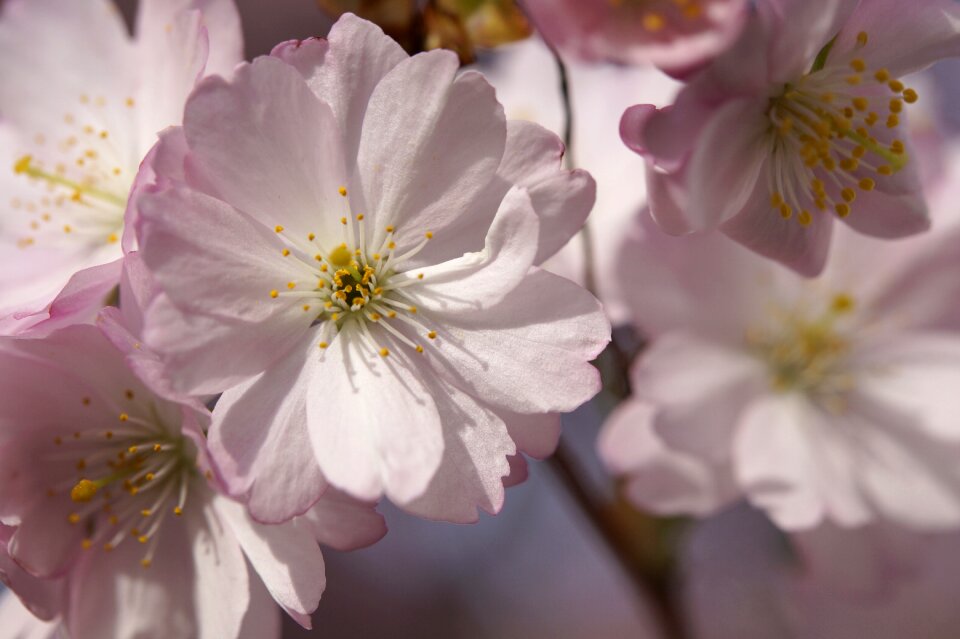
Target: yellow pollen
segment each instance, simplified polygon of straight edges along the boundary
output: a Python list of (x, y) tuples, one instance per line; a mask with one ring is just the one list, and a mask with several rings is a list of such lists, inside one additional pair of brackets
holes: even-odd
[(358, 214), (355, 218), (359, 221), (363, 221), (365, 216), (362, 214)]
[(882, 165), (877, 168), (877, 173), (885, 176), (889, 176), (893, 174), (893, 168), (887, 165)]
[(397, 317), (397, 313), (394, 311), (389, 311), (387, 314), (388, 318), (392, 319)]
[(309, 311), (311, 307), (307, 304), (308, 305), (303, 305), (303, 311)]
[(394, 228), (392, 225), (388, 225), (385, 229), (387, 233), (392, 233), (394, 232)]
[(847, 217), (850, 213), (850, 208), (848, 204), (844, 203), (837, 203), (835, 206), (835, 210), (838, 215), (842, 218)]
[(125, 105), (129, 108), (133, 108), (135, 105), (135, 100), (132, 98), (128, 97), (125, 101)]
[(859, 111), (865, 111), (869, 106), (869, 102), (866, 98), (862, 97), (857, 97), (852, 100), (852, 103), (855, 109)]
[(140, 561), (143, 568), (148, 568), (150, 567), (152, 563), (150, 559), (149, 558), (145, 558)]
[(68, 517), (68, 520), (70, 524), (78, 524), (81, 520), (81, 516), (77, 513), (70, 513)]
[(803, 227), (809, 226), (812, 222), (812, 217), (809, 211), (803, 209), (798, 216), (798, 221)]
[(350, 264), (351, 260), (351, 253), (345, 244), (341, 244), (341, 245), (333, 249), (330, 254), (329, 259), (330, 263), (338, 267), (344, 267)]
[(285, 257), (290, 255), (290, 250), (285, 248), (283, 250), (282, 248), (281, 254)]
[(850, 295), (843, 293), (835, 295), (831, 304), (831, 310), (836, 313), (840, 314), (852, 311), (855, 305), (854, 300)]
[(864, 31), (860, 31), (857, 36), (857, 43), (859, 47), (865, 47), (868, 42), (868, 34)]
[(129, 420), (129, 416), (125, 413), (121, 413), (119, 416), (119, 421), (124, 422), (128, 421)]
[(642, 22), (644, 28), (649, 32), (654, 33), (662, 30), (667, 25), (664, 17), (657, 13), (651, 12), (644, 15)]
[(889, 110), (893, 113), (898, 114), (902, 112), (903, 108), (903, 102), (899, 99), (892, 99), (889, 104)]
[(338, 191), (341, 196), (346, 197), (348, 193), (346, 187), (342, 186), (340, 187), (339, 187)]
[(146, 535), (141, 535), (139, 536), (138, 537), (138, 542), (142, 544), (146, 544), (149, 539)]
[(901, 93), (904, 89), (904, 84), (900, 80), (894, 79), (889, 81), (888, 86), (893, 93)]
[(182, 516), (183, 512), (182, 508), (178, 506), (175, 506), (173, 510), (173, 514), (176, 516)]
[(380, 356), (386, 358), (390, 353), (388, 349), (386, 348), (381, 348), (379, 352)]
[(875, 181), (870, 178), (862, 178), (859, 182), (859, 186), (862, 190), (867, 191), (872, 191), (875, 187)]
[(296, 283), (291, 281), (287, 283), (287, 288), (292, 290), (293, 289), (296, 287)]
[(86, 538), (82, 540), (81, 545), (84, 550), (88, 550), (92, 547), (93, 543), (91, 539)]
[(14, 166), (14, 173), (19, 174), (25, 173), (30, 169), (32, 161), (32, 156), (26, 155), (17, 160)]
[(427, 335), (428, 338), (432, 340), (436, 338), (437, 337), (437, 333), (434, 331), (430, 331)]
[(881, 68), (874, 74), (874, 78), (879, 82), (883, 83), (888, 81), (890, 77), (889, 71), (887, 69)]
[(428, 230), (425, 234), (425, 238), (428, 239), (428, 240), (433, 238), (433, 233), (429, 231)]
[(857, 86), (861, 84), (862, 79), (860, 75), (854, 74), (846, 78), (846, 82), (851, 86)]
[(103, 549), (105, 552), (109, 552), (113, 550), (114, 549), (114, 545), (112, 543), (108, 542), (103, 545)]
[(319, 346), (320, 349), (325, 349), (329, 346), (327, 342), (320, 342), (318, 346)]
[(85, 479), (81, 479), (71, 490), (70, 496), (73, 501), (78, 502), (88, 502), (92, 500), (98, 491), (98, 486), (92, 481)]
[(906, 103), (911, 104), (918, 102), (918, 96), (917, 92), (913, 89), (908, 88), (903, 91), (903, 98)]
[(277, 290), (271, 290), (269, 294), (270, 294), (270, 297), (275, 299), (276, 298), (278, 297), (279, 293)]
[(856, 193), (854, 189), (848, 187), (841, 190), (841, 195), (844, 200), (849, 203), (853, 202), (856, 198)]
[(424, 351), (423, 347), (421, 345), (417, 345), (415, 348), (416, 352), (421, 353), (425, 352)]

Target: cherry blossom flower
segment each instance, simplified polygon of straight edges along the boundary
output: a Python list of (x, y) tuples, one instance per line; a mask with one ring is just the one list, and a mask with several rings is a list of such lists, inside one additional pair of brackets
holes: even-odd
[(658, 233), (651, 223), (623, 252), (624, 281), (634, 293), (634, 317), (653, 342), (632, 369), (635, 398), (615, 411), (600, 441), (601, 453), (613, 471), (631, 476), (628, 493), (636, 503), (659, 512), (705, 514), (741, 495), (763, 510), (783, 529), (805, 529), (826, 520), (847, 528), (880, 520), (923, 529), (956, 527), (960, 521), (958, 453), (960, 398), (953, 390), (960, 382), (960, 317), (956, 305), (960, 220), (954, 214), (956, 186), (940, 194), (942, 232), (893, 243), (863, 236), (846, 229), (838, 234), (831, 263), (821, 277), (809, 281), (716, 235), (674, 238)]
[[(0, 174), (0, 332), (19, 332), (51, 316), (80, 315), (91, 319), (117, 281), (122, 242), (129, 244), (133, 237), (124, 233), (124, 216), (130, 189), (139, 165), (161, 129), (181, 122), (184, 99), (202, 73), (228, 73), (243, 56), (239, 20), (232, 0), (142, 0), (134, 39), (130, 37), (115, 4), (107, 0), (12, 0), (4, 4), (0, 20), (0, 160), (7, 164)], [(66, 285), (65, 298), (48, 307)]]
[(366, 545), (384, 534), (383, 521), (369, 506), (329, 492), (310, 511), (286, 524), (269, 526), (253, 522), (241, 504), (223, 496), (220, 481), (206, 460), (203, 428), (209, 421), (208, 412), (163, 398), (129, 371), (123, 357), (94, 325), (76, 325), (38, 339), (0, 338), (0, 422), (4, 426), (0, 443), (0, 542), (0, 565), (7, 582), (39, 618), (60, 623), (74, 639), (141, 636), (188, 637), (279, 637), (279, 618), (271, 598), (306, 628), (325, 585), (319, 541), (342, 549)]
[(457, 56), (441, 50), (409, 57), (376, 27), (349, 14), (337, 21), (328, 40), (291, 42), (237, 70), (232, 83), (213, 78), (202, 83), (187, 102), (183, 129), (165, 135), (156, 153), (157, 187), (140, 199), (142, 258), (162, 291), (146, 312), (145, 339), (160, 355), (179, 389), (199, 393), (225, 391), (215, 409), (210, 449), (233, 494), (246, 496), (255, 518), (279, 522), (310, 507), (328, 482), (355, 496), (371, 500), (384, 493), (408, 510), (432, 518), (475, 521), (478, 506), (495, 513), (502, 503), (508, 456), (522, 450), (551, 448), (557, 437), (555, 412), (572, 410), (598, 392), (599, 376), (589, 362), (609, 340), (609, 327), (596, 300), (576, 285), (537, 268), (580, 228), (594, 200), (594, 181), (583, 171), (560, 171), (562, 145), (554, 135), (531, 123), (507, 123), (490, 85), (476, 72), (457, 73)]
[(626, 111), (620, 129), (626, 144), (647, 158), (652, 214), (662, 228), (673, 235), (717, 228), (733, 239), (810, 277), (819, 273), (824, 266), (835, 217), (863, 234), (892, 239), (925, 231), (930, 223), (905, 126), (907, 110), (920, 96), (900, 78), (943, 57), (960, 55), (960, 6), (951, 0), (927, 0), (904, 12), (902, 3), (894, 0), (773, 0), (758, 4), (756, 14), (734, 47), (693, 78), (672, 107), (660, 110), (643, 104)]
[(605, 60), (629, 64), (653, 64), (675, 73), (688, 72), (725, 50), (736, 38), (744, 24), (748, 3), (744, 0), (525, 0), (524, 4), (544, 37), (565, 52), (588, 61)]

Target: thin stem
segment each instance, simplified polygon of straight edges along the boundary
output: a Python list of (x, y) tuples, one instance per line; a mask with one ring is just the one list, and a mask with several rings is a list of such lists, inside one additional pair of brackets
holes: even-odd
[(654, 570), (636, 546), (637, 536), (615, 516), (612, 510), (604, 506), (602, 500), (597, 497), (584, 479), (585, 475), (565, 441), (561, 439), (556, 452), (548, 459), (548, 463), (609, 551), (628, 575), (641, 598), (651, 603), (665, 638), (670, 639), (683, 639), (687, 637), (680, 611), (674, 602), (671, 579), (668, 572)]

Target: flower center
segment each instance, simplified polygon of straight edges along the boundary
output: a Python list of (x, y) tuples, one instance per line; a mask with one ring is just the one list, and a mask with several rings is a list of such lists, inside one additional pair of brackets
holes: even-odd
[(663, 31), (667, 26), (684, 20), (693, 21), (702, 17), (704, 12), (700, 0), (608, 0), (609, 4), (616, 9), (622, 9), (633, 12), (640, 11), (640, 19), (644, 29), (652, 33)]
[[(27, 200), (15, 196), (10, 202), (11, 208), (24, 214), (18, 221), (24, 228), (17, 244), (22, 248), (42, 244), (60, 246), (66, 243), (110, 244), (118, 242), (129, 190), (135, 170), (128, 170), (131, 162), (108, 128), (92, 123), (109, 121), (118, 116), (109, 114), (109, 106), (103, 97), (92, 99), (84, 94), (80, 99), (80, 116), (67, 112), (62, 123), (50, 128), (57, 133), (36, 133), (31, 152), (21, 156), (13, 166), (14, 173), (35, 183), (41, 195)], [(127, 99), (123, 108), (127, 111), (134, 109), (134, 100)], [(80, 125), (81, 120), (91, 123)]]
[(820, 313), (808, 314), (801, 311), (777, 312), (771, 325), (749, 329), (746, 336), (748, 347), (767, 364), (773, 388), (783, 392), (795, 390), (811, 394), (827, 405), (836, 404), (853, 385), (844, 363), (850, 346), (842, 326), (845, 319), (854, 311), (854, 299), (846, 294), (837, 294)]
[[(73, 468), (63, 481), (48, 490), (49, 498), (61, 498), (67, 492), (74, 506), (67, 518), (70, 525), (83, 527), (82, 547), (86, 550), (100, 543), (105, 551), (111, 551), (130, 537), (147, 547), (141, 565), (149, 568), (157, 546), (162, 525), (169, 516), (181, 517), (186, 503), (189, 486), (196, 472), (194, 445), (175, 428), (165, 423), (152, 402), (137, 416), (120, 412), (118, 426), (100, 431), (77, 431), (70, 436), (54, 437), (57, 450), (46, 459), (59, 467), (68, 462)], [(83, 405), (90, 406), (90, 398), (83, 398)], [(132, 399), (134, 392), (127, 390), (127, 397)]]
[[(286, 242), (281, 254), (292, 260), (296, 275), (281, 289), (270, 290), (269, 294), (272, 299), (300, 298), (303, 302), (302, 311), (313, 315), (314, 322), (322, 326), (319, 347), (326, 350), (335, 334), (348, 325), (356, 326), (364, 342), (382, 357), (389, 356), (390, 350), (380, 344), (367, 325), (375, 324), (417, 353), (424, 353), (423, 346), (408, 335), (412, 328), (414, 336), (424, 335), (432, 341), (438, 334), (426, 327), (411, 292), (424, 279), (424, 274), (405, 271), (405, 267), (427, 244), (434, 235), (427, 230), (418, 244), (404, 251), (397, 248), (395, 227), (386, 225), (382, 233), (370, 232), (363, 213), (340, 219), (342, 233), (334, 245), (325, 245), (312, 231), (304, 239), (291, 236), (281, 224), (273, 229)], [(347, 197), (346, 188), (340, 188), (341, 196)]]
[[(831, 210), (842, 218), (850, 214), (859, 191), (873, 191), (878, 177), (888, 177), (903, 168), (908, 161), (903, 142), (891, 135), (900, 125), (900, 117), (905, 105), (916, 102), (919, 96), (884, 69), (870, 70), (862, 58), (852, 58), (847, 65), (825, 65), (832, 44), (828, 44), (818, 57), (813, 70), (795, 83), (787, 84), (780, 95), (771, 99), (769, 109), (772, 170), (768, 173), (770, 181), (771, 205), (786, 220), (796, 215), (800, 225), (807, 226), (813, 222), (812, 210), (822, 211)], [(866, 46), (868, 35), (862, 31), (858, 37), (857, 50)]]

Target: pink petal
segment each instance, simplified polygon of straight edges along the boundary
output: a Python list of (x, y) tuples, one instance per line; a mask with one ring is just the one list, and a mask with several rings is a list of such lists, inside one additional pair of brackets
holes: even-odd
[(594, 297), (577, 285), (547, 272), (535, 269), (530, 271), (520, 284), (498, 304), (483, 310), (446, 311), (437, 306), (424, 304), (427, 314), (439, 336), (426, 352), (432, 367), (454, 385), (496, 407), (520, 413), (570, 412), (599, 392), (599, 374), (589, 363), (609, 341), (609, 325)]
[(635, 505), (655, 513), (666, 515), (682, 514), (707, 515), (731, 501), (735, 496), (724, 473), (694, 456), (671, 450), (659, 439), (652, 425), (657, 412), (650, 404), (629, 400), (615, 410), (604, 425), (598, 440), (598, 453), (612, 473), (627, 475), (626, 496)]
[(511, 439), (515, 442), (517, 450), (536, 459), (544, 459), (553, 454), (558, 444), (561, 431), (561, 419), (560, 414), (525, 414), (512, 413), (501, 410), (497, 412), (504, 421)]
[(953, 441), (960, 441), (960, 425), (955, 417), (960, 413), (960, 396), (952, 391), (960, 382), (960, 339), (953, 333), (906, 333), (893, 339), (874, 339), (864, 343), (851, 364), (857, 368), (858, 389), (866, 397), (870, 397), (910, 418), (915, 427), (934, 436)]
[(741, 212), (754, 191), (768, 152), (767, 132), (770, 124), (763, 110), (768, 108), (765, 100), (744, 99), (731, 101), (721, 107), (703, 129), (690, 159), (685, 178), (689, 189), (689, 199), (686, 203), (687, 216), (694, 230), (713, 229)]
[(39, 338), (61, 328), (80, 323), (91, 323), (102, 308), (118, 284), (121, 270), (122, 261), (118, 260), (82, 270), (73, 275), (62, 290), (53, 301), (46, 313), (38, 313), (34, 317), (39, 318), (48, 316), (20, 333), (33, 338)]
[(299, 525), (309, 525), (317, 541), (340, 551), (348, 551), (366, 547), (380, 540), (387, 532), (386, 524), (382, 516), (374, 509), (373, 504), (356, 500), (330, 487), (316, 504), (297, 520)]
[(765, 178), (761, 177), (753, 193), (742, 209), (740, 213), (722, 225), (720, 230), (726, 235), (761, 255), (777, 261), (806, 277), (814, 277), (821, 273), (826, 263), (834, 221), (831, 212), (814, 211), (811, 224), (805, 228), (797, 221), (796, 215), (786, 221), (770, 204), (770, 194), (765, 185)]
[[(165, 292), (148, 310), (143, 340), (164, 357), (177, 377), (178, 386), (199, 393), (221, 391), (230, 384), (262, 371), (275, 359), (290, 349), (309, 324), (296, 298), (270, 299), (270, 291), (284, 287), (289, 276), (289, 264), (281, 254), (282, 241), (273, 232), (230, 206), (199, 193), (177, 187), (141, 197), (141, 257)], [(211, 354), (218, 355), (219, 361), (209, 359)]]
[(327, 486), (312, 450), (308, 433), (307, 392), (319, 352), (309, 334), (287, 355), (264, 373), (224, 393), (215, 407), (209, 437), (210, 454), (232, 494), (246, 497), (252, 516), (265, 523), (281, 522), (306, 511), (320, 498)]
[(596, 200), (596, 183), (589, 173), (581, 170), (567, 171), (560, 169), (565, 149), (558, 137), (537, 124), (523, 121), (510, 121), (507, 127), (507, 140), (503, 159), (497, 173), (509, 183), (527, 188), (534, 209), (540, 220), (539, 248), (534, 263), (538, 265), (561, 249), (582, 227)]
[(190, 169), (221, 198), (271, 230), (279, 224), (301, 238), (312, 232), (321, 237), (339, 237), (339, 217), (350, 214), (346, 202), (338, 190), (348, 184), (339, 129), (330, 107), (315, 96), (295, 69), (275, 58), (261, 57), (251, 64), (239, 66), (231, 83), (215, 77), (206, 79), (198, 86), (187, 103), (184, 118), (184, 130), (191, 153)]
[[(141, 50), (150, 49), (147, 59), (157, 59), (165, 53), (169, 55), (179, 53), (165, 45), (160, 33), (169, 24), (174, 24), (182, 12), (199, 11), (201, 20), (200, 25), (210, 43), (205, 47), (209, 52), (201, 62), (205, 63), (204, 70), (207, 75), (217, 74), (227, 77), (243, 59), (243, 38), (239, 13), (233, 0), (144, 0), (139, 4), (136, 28), (138, 44)], [(172, 120), (167, 124), (179, 121), (179, 114), (176, 120)]]
[(952, 0), (928, 0), (910, 6), (911, 11), (904, 13), (904, 4), (895, 0), (871, 0), (862, 2), (843, 27), (835, 45), (837, 56), (852, 52), (857, 46), (857, 37), (860, 32), (866, 32), (868, 36), (867, 46), (856, 50), (856, 55), (863, 58), (873, 68), (887, 68), (895, 78), (924, 69), (942, 58), (960, 56), (960, 7)]
[[(430, 379), (434, 388), (434, 400), (443, 425), (444, 445), (442, 462), (421, 496), (401, 505), (405, 511), (425, 518), (459, 523), (475, 523), (479, 518), (478, 508), (495, 515), (502, 508), (504, 497), (503, 478), (509, 474), (510, 468), (507, 457), (517, 452), (504, 423), (490, 408), (452, 386)], [(425, 372), (429, 379), (434, 377)]]
[(441, 421), (431, 393), (418, 376), (410, 374), (411, 364), (407, 363), (402, 348), (392, 347), (390, 357), (382, 358), (362, 343), (356, 326), (347, 324), (323, 352), (315, 348), (315, 357), (320, 360), (313, 368), (307, 400), (308, 427), (314, 454), (325, 477), (335, 486), (360, 499), (373, 500), (385, 492), (395, 503), (404, 504), (422, 494), (441, 462), (444, 447)]
[(479, 308), (495, 304), (520, 283), (531, 266), (536, 253), (539, 222), (532, 208), (532, 203), (526, 190), (515, 186), (507, 194), (486, 236), (485, 245), (482, 251), (463, 255), (444, 263), (417, 271), (417, 275), (424, 274), (424, 284), (412, 295), (425, 306), (445, 312), (474, 312)]
[(960, 471), (955, 463), (960, 447), (956, 440), (949, 443), (931, 437), (918, 429), (914, 416), (904, 412), (885, 397), (855, 393), (850, 402), (849, 415), (850, 425), (862, 434), (856, 440), (856, 472), (863, 491), (874, 507), (884, 516), (905, 525), (924, 530), (954, 530), (960, 521), (960, 498), (957, 491), (960, 486)]
[(310, 615), (315, 611), (326, 585), (324, 562), (315, 538), (308, 527), (292, 522), (270, 525), (266, 525), (255, 522), (240, 504), (223, 497), (216, 497), (212, 506), (218, 517), (228, 527), (228, 533), (236, 538), (245, 556), (276, 602), (304, 628), (311, 629)]
[(839, 32), (861, 0), (767, 0), (758, 7), (761, 22), (765, 23), (768, 31), (770, 69), (769, 80), (774, 84), (792, 81), (809, 70), (818, 52)]
[[(449, 226), (461, 223), (462, 216), (475, 214), (471, 204), (481, 196), (494, 176), (503, 156), (506, 137), (505, 119), (493, 89), (479, 73), (469, 71), (457, 76), (458, 60), (450, 51), (433, 51), (405, 60), (388, 73), (372, 93), (366, 114), (358, 154), (358, 167), (368, 214), (373, 215), (377, 226), (395, 225), (398, 245), (418, 243), (427, 230), (441, 235)], [(430, 251), (443, 251), (444, 242), (435, 242), (417, 259), (425, 265), (455, 256), (447, 254), (434, 256)]]
[(853, 211), (843, 221), (858, 232), (874, 237), (887, 238), (900, 238), (918, 234), (929, 230), (931, 224), (926, 203), (921, 195), (891, 195), (878, 191), (859, 193)]
[(190, 512), (185, 515), (189, 547), (181, 550), (187, 554), (191, 549), (195, 573), (193, 590), (194, 606), (197, 622), (196, 636), (200, 639), (237, 636), (248, 606), (251, 589), (249, 582), (257, 577), (251, 574), (238, 538), (232, 535), (227, 523), (220, 518), (218, 510), (210, 503), (204, 505), (202, 512)]
[(318, 97), (330, 105), (342, 132), (348, 166), (353, 167), (357, 158), (363, 123), (371, 97), (376, 87), (392, 69), (408, 58), (402, 48), (376, 25), (348, 13), (341, 16), (331, 29), (326, 40), (314, 39), (282, 43), (276, 46), (271, 55), (279, 57), (296, 68), (304, 77), (308, 85)]

